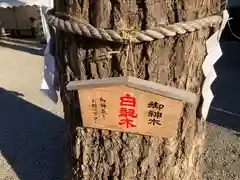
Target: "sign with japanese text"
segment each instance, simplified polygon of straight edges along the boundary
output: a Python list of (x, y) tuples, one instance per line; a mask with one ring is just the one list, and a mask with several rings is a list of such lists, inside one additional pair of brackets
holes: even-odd
[(166, 97), (156, 94), (122, 85), (115, 86), (88, 88), (78, 90), (81, 108), (81, 112), (83, 121), (83, 126), (87, 127), (117, 131), (133, 133), (145, 135), (167, 137), (172, 137), (176, 136), (183, 107), (183, 102), (172, 98)]

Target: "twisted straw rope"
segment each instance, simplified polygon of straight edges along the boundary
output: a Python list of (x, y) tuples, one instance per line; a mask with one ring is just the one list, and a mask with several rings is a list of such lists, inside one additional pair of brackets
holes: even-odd
[[(215, 16), (210, 16), (205, 18), (199, 19), (193, 21), (181, 22), (169, 25), (156, 27), (147, 30), (135, 31), (131, 31), (129, 35), (130, 35), (132, 43), (149, 42), (158, 39), (162, 39), (166, 37), (170, 37), (178, 35), (181, 35), (208, 27), (212, 27), (221, 23), (222, 21), (222, 17), (217, 15), (213, 15)], [(51, 10), (48, 13), (47, 18), (48, 24), (66, 32), (69, 32), (84, 36), (91, 38), (94, 38), (107, 41), (124, 43), (128, 43), (129, 40), (123, 37), (117, 32), (112, 29), (95, 28), (90, 24), (77, 19), (69, 15), (65, 15), (60, 13), (52, 13)], [(68, 20), (63, 20), (67, 18)]]

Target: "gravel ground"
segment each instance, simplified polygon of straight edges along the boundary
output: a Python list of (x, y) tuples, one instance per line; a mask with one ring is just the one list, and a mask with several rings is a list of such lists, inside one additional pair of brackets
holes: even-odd
[(204, 164), (205, 162), (204, 171), (204, 180), (239, 180), (240, 178), (240, 137), (236, 136), (234, 132), (229, 132), (229, 130), (212, 124), (209, 124), (207, 127), (208, 132), (207, 139), (208, 145), (206, 146), (206, 150), (204, 156)]
[(62, 115), (62, 108), (61, 103), (56, 105), (51, 101), (39, 90), (41, 83), (43, 67), (42, 47), (31, 41), (18, 42), (18, 40), (11, 41), (5, 40), (0, 40), (0, 127), (0, 180), (56, 180), (61, 179), (63, 170), (64, 160), (64, 144), (63, 133), (64, 129)]
[[(6, 39), (0, 41), (0, 146), (0, 180), (60, 180), (62, 176), (64, 161), (63, 155), (64, 151), (62, 108), (61, 103), (55, 104), (52, 102), (39, 91), (42, 76), (43, 60), (41, 46), (29, 41), (19, 42), (16, 40), (10, 42)], [(204, 156), (204, 180), (240, 180), (240, 114), (240, 108), (238, 107), (240, 87), (235, 79), (240, 75), (238, 71), (239, 65), (238, 59), (236, 55), (240, 48), (240, 44), (223, 42), (224, 57), (216, 64), (216, 69), (218, 76), (212, 87), (215, 97), (209, 115), (209, 122), (207, 126), (206, 149)]]

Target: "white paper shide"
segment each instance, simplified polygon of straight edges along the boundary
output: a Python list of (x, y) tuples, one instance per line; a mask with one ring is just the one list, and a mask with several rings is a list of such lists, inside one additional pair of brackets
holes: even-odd
[(223, 15), (223, 21), (221, 26), (219, 30), (214, 33), (207, 41), (206, 43), (207, 53), (208, 53), (203, 63), (202, 68), (205, 78), (202, 91), (203, 100), (202, 113), (204, 119), (206, 119), (214, 96), (211, 90), (211, 86), (214, 81), (217, 77), (217, 75), (214, 68), (214, 64), (220, 59), (223, 54), (221, 48), (220, 43), (220, 39), (222, 32), (226, 25), (229, 19), (229, 14), (227, 10), (224, 10)]

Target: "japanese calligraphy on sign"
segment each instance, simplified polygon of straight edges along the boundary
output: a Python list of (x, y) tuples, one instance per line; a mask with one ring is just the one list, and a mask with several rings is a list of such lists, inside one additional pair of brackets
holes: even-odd
[(134, 127), (136, 127), (134, 120), (136, 120), (137, 116), (135, 111), (136, 103), (136, 98), (129, 95), (130, 94), (125, 94), (127, 95), (120, 97), (120, 113), (119, 115), (121, 119), (120, 120), (119, 125), (124, 126), (127, 128)]
[(94, 121), (97, 121), (98, 117), (96, 116), (98, 116), (98, 112), (97, 107), (96, 99), (92, 99), (92, 107), (93, 117)]
[(107, 113), (106, 108), (107, 107), (106, 104), (106, 100), (105, 100), (101, 97), (100, 98), (101, 113), (102, 117), (104, 120)]
[(99, 99), (95, 99), (97, 98), (92, 99), (92, 105), (91, 103), (92, 111), (92, 117), (95, 123), (99, 120), (97, 119), (101, 119), (102, 118), (104, 120), (106, 116), (107, 112), (106, 107), (107, 107), (106, 102), (106, 100), (101, 97), (100, 97), (98, 102), (97, 100)]
[(150, 101), (148, 104), (148, 108), (150, 109), (148, 112), (148, 118), (149, 116), (148, 123), (148, 124), (152, 124), (153, 126), (156, 125), (161, 125), (162, 112), (161, 111), (164, 107), (164, 105), (154, 101)]
[(83, 122), (83, 126), (88, 127), (103, 129), (147, 135), (156, 136), (170, 137), (176, 135), (182, 108), (183, 102), (176, 100), (139, 90), (123, 86), (115, 86), (113, 87), (101, 87), (93, 89), (84, 89), (79, 92), (80, 101), (81, 105), (81, 111)]

